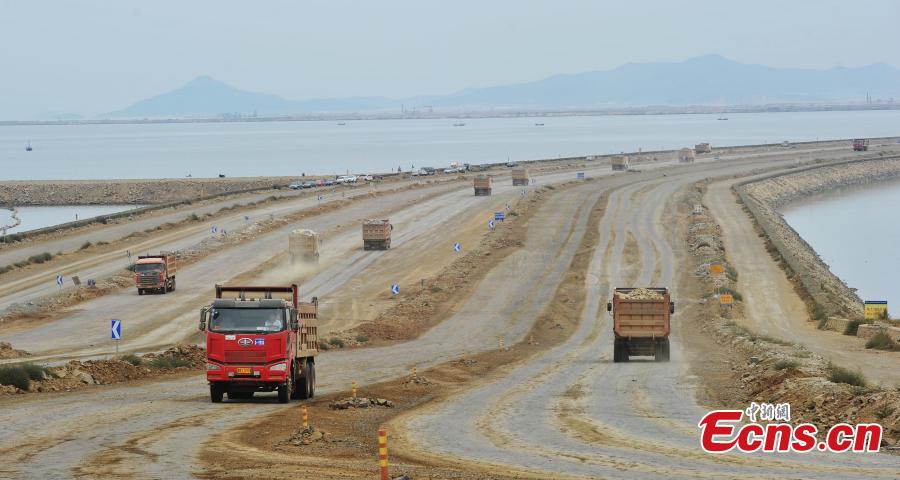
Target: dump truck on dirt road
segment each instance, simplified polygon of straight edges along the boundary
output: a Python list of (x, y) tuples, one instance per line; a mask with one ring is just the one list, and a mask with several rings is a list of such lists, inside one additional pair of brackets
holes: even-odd
[(485, 175), (479, 175), (474, 178), (473, 184), (475, 196), (490, 196), (492, 192), (492, 177)]
[(512, 171), (512, 186), (525, 186), (529, 185), (529, 171), (524, 168), (513, 168)]
[(624, 155), (616, 155), (610, 158), (611, 169), (614, 171), (627, 171), (629, 168), (629, 161), (628, 156)]
[(319, 256), (319, 252), (320, 238), (318, 233), (314, 231), (306, 229), (297, 229), (289, 233), (289, 252), (292, 265), (301, 262), (318, 262)]
[(697, 155), (698, 154), (707, 153), (711, 153), (711, 145), (708, 143), (699, 143), (697, 144), (696, 144), (694, 149)]
[(666, 288), (616, 288), (611, 302), (607, 303), (607, 311), (612, 314), (614, 335), (614, 362), (628, 362), (631, 356), (653, 356), (657, 362), (669, 361), (669, 349), (670, 315), (674, 313), (674, 305)]
[(852, 145), (854, 151), (867, 151), (869, 144), (869, 139), (854, 139)]
[(138, 256), (137, 260), (134, 265), (134, 279), (139, 295), (151, 292), (155, 292), (164, 294), (175, 290), (176, 286), (175, 280), (176, 268), (176, 256), (174, 253), (162, 252), (158, 255), (148, 255)]
[(682, 148), (679, 152), (679, 163), (693, 163), (696, 155), (694, 150), (690, 148)]
[(392, 229), (394, 228), (388, 219), (365, 219), (362, 225), (362, 233), (364, 250), (385, 250), (390, 249)]
[(310, 399), (315, 394), (315, 357), (318, 352), (317, 321), (318, 300), (314, 297), (311, 303), (299, 303), (299, 287), (295, 284), (288, 286), (228, 286), (216, 285), (214, 303), (202, 308), (199, 329), (206, 332), (207, 368), (206, 377), (209, 384), (211, 401), (218, 404), (227, 393), (228, 399), (249, 399), (257, 392), (276, 392), (279, 403), (287, 403), (291, 399)]

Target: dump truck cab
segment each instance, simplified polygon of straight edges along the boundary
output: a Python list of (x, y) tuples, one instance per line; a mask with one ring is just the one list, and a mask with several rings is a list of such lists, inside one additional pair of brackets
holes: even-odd
[(164, 253), (159, 255), (151, 255), (139, 256), (133, 266), (134, 274), (134, 280), (139, 295), (154, 291), (160, 293), (166, 293), (175, 290), (176, 255), (168, 253)]
[(280, 403), (286, 403), (292, 398), (306, 399), (314, 396), (315, 382), (314, 357), (318, 352), (317, 325), (317, 301), (302, 303), (297, 302), (298, 290), (296, 285), (285, 287), (228, 287), (216, 285), (216, 300), (201, 310), (200, 329), (206, 331), (207, 349), (207, 379), (212, 403), (221, 402), (226, 393), (230, 399), (249, 399), (257, 392), (277, 392)]

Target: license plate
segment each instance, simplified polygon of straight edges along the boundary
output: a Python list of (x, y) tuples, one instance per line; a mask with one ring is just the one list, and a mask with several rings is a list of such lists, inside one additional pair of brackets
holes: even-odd
[(237, 368), (236, 369), (236, 374), (239, 375), (252, 375), (252, 369), (249, 367), (239, 367)]

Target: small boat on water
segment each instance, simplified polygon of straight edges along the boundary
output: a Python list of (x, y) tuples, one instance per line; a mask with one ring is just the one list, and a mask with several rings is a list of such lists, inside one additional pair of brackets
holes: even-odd
[(28, 152), (32, 151), (33, 150), (32, 146), (29, 141), (24, 149)]
[(462, 127), (466, 125), (465, 123), (454, 123), (453, 126), (456, 127)]

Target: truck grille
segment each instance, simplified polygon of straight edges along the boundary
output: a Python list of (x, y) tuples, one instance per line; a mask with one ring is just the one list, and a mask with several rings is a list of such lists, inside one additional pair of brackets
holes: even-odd
[(157, 274), (148, 274), (150, 275), (140, 274), (139, 281), (140, 285), (145, 286), (155, 286), (159, 283)]
[(226, 350), (224, 357), (225, 363), (244, 364), (261, 364), (265, 363), (266, 357), (266, 352), (261, 350), (260, 351), (246, 350)]

